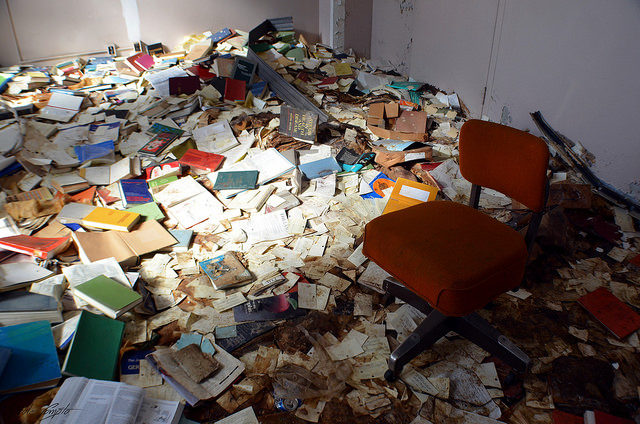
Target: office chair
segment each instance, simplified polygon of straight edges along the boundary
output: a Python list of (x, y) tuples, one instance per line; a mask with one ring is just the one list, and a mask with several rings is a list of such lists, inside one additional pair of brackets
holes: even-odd
[[(412, 334), (392, 352), (385, 378), (391, 382), (398, 377), (404, 365), (451, 330), (495, 355), (516, 369), (525, 371), (530, 362), (529, 357), (476, 313), (499, 295), (519, 286), (524, 276), (525, 266), (545, 207), (548, 194), (547, 170), (549, 151), (544, 141), (532, 135), (503, 125), (471, 119), (461, 128), (459, 144), (459, 161), (461, 174), (472, 183), (469, 206), (449, 201), (431, 201), (377, 217), (365, 226), (363, 253), (391, 275), (383, 284), (387, 293), (404, 301), (427, 315)], [(488, 187), (511, 197), (532, 210), (533, 214), (524, 237), (512, 228), (477, 210), (482, 187)]]

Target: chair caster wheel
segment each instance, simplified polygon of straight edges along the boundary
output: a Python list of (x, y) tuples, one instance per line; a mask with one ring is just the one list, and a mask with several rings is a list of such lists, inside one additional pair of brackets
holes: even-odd
[(397, 376), (390, 370), (387, 370), (384, 375), (385, 380), (388, 382), (393, 382), (397, 380)]

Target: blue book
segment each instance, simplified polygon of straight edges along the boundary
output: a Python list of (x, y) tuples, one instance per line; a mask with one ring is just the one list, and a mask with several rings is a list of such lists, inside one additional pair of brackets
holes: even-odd
[(171, 234), (178, 242), (178, 243), (171, 246), (170, 249), (176, 251), (176, 250), (185, 251), (189, 248), (193, 234), (193, 230), (184, 230), (170, 229), (168, 230)]
[(229, 28), (225, 28), (215, 33), (211, 36), (209, 37), (213, 43), (216, 43), (227, 38), (231, 37), (232, 33), (232, 32)]
[(369, 184), (369, 185), (373, 191), (369, 193), (361, 195), (362, 198), (383, 198), (384, 196), (383, 190), (384, 190), (395, 185), (395, 180), (392, 179), (384, 174), (380, 172)]
[(58, 358), (50, 325), (48, 321), (38, 321), (29, 323), (4, 327), (0, 327), (0, 347), (7, 348), (12, 351), (4, 371), (0, 376), (0, 394), (6, 394), (55, 387), (61, 377), (61, 373)]
[(58, 307), (58, 301), (53, 297), (41, 294), (22, 291), (11, 291), (13, 292), (3, 293), (0, 299), (0, 325), (5, 325), (20, 324), (43, 320), (53, 323), (57, 323), (62, 322), (62, 315)]
[(300, 170), (309, 180), (322, 177), (335, 173), (342, 171), (342, 169), (334, 157), (326, 158), (304, 164), (299, 165)]
[(130, 205), (143, 204), (153, 202), (153, 198), (149, 192), (146, 180), (140, 179), (123, 179), (119, 181), (119, 185), (121, 194), (121, 199), (125, 207), (129, 207)]
[(102, 158), (109, 155), (114, 153), (114, 144), (113, 140), (109, 140), (95, 144), (74, 146), (74, 151), (78, 158), (79, 162), (83, 163), (87, 161)]

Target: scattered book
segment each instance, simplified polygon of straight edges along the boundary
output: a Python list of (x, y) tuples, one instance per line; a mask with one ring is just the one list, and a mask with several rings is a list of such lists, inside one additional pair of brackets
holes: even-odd
[(323, 177), (332, 174), (337, 173), (342, 171), (342, 167), (341, 167), (333, 156), (329, 157), (299, 165), (298, 167), (303, 174), (309, 179), (314, 179)]
[(65, 205), (55, 218), (61, 223), (66, 224), (73, 223), (80, 224), (83, 219), (97, 207), (90, 204), (76, 203), (71, 202)]
[(620, 300), (604, 287), (600, 287), (594, 291), (585, 295), (578, 299), (578, 303), (584, 307), (589, 313), (619, 339), (623, 339), (640, 328), (640, 315)]
[(94, 163), (99, 161), (113, 163), (114, 161), (114, 149), (115, 149), (113, 140), (93, 144), (74, 146), (74, 151), (80, 163), (83, 163), (89, 161), (94, 161)]
[(157, 123), (156, 122), (147, 132), (154, 134), (153, 138), (141, 148), (137, 151), (142, 155), (159, 156), (167, 147), (181, 136), (184, 132), (183, 130), (176, 128)]
[(71, 95), (58, 92), (53, 92), (47, 104), (40, 112), (40, 117), (60, 122), (68, 122), (77, 114), (84, 99), (84, 97)]
[(72, 173), (58, 175), (54, 178), (51, 179), (51, 185), (59, 192), (66, 194), (71, 194), (79, 192), (88, 189), (90, 186), (86, 180), (80, 176)]
[(211, 281), (213, 286), (218, 290), (228, 289), (246, 284), (252, 280), (251, 274), (233, 252), (227, 252), (226, 254), (204, 261), (200, 262), (199, 265)]
[(55, 387), (61, 377), (59, 362), (49, 321), (38, 321), (29, 323), (0, 327), (0, 347), (11, 350), (12, 354), (9, 358), (4, 370), (0, 375), (0, 394), (6, 394)]
[(170, 229), (169, 232), (178, 242), (170, 247), (171, 250), (177, 252), (186, 252), (190, 246), (193, 235), (193, 230), (188, 230)]
[(582, 416), (578, 416), (561, 411), (557, 409), (552, 412), (552, 416), (553, 424), (584, 424), (584, 420)]
[(22, 291), (14, 291), (3, 294), (0, 298), (0, 325), (12, 325), (44, 320), (51, 323), (58, 323), (62, 322), (62, 315), (59, 309), (58, 301), (53, 297), (41, 294)]
[(73, 294), (101, 311), (111, 318), (115, 319), (124, 313), (138, 305), (142, 300), (141, 295), (129, 288), (103, 275), (101, 275), (72, 288)]
[(200, 89), (200, 78), (197, 76), (187, 76), (183, 77), (175, 77), (169, 78), (169, 91), (171, 96), (177, 96), (183, 94), (189, 95), (194, 93)]
[(233, 101), (244, 101), (246, 96), (246, 82), (242, 80), (238, 80), (230, 78), (227, 78), (225, 85), (224, 96), (224, 100)]
[(251, 300), (233, 308), (234, 316), (234, 320), (238, 323), (245, 322), (268, 321), (286, 319), (292, 319), (306, 314), (306, 310), (298, 308), (297, 293), (284, 293), (284, 294)]
[(259, 171), (255, 170), (249, 170), (247, 171), (223, 171), (217, 172), (213, 188), (215, 190), (255, 189), (256, 187)]
[(435, 199), (439, 188), (402, 178), (398, 178), (390, 195), (387, 203), (383, 211), (383, 214), (389, 213), (422, 203), (430, 201)]
[(205, 170), (212, 172), (218, 168), (224, 159), (224, 156), (213, 153), (206, 152), (195, 149), (190, 149), (180, 158), (179, 163), (194, 168)]
[(280, 133), (311, 144), (315, 144), (317, 133), (318, 115), (309, 111), (305, 111), (291, 107), (284, 104), (281, 106), (280, 117), (280, 124), (279, 131)]
[(91, 227), (110, 230), (123, 231), (130, 231), (133, 226), (137, 223), (140, 218), (140, 214), (131, 212), (101, 207), (97, 207), (82, 220), (82, 224)]
[(248, 322), (235, 325), (236, 335), (233, 337), (216, 339), (216, 343), (225, 350), (231, 352), (245, 345), (256, 338), (276, 328), (276, 325), (270, 321), (260, 321), (256, 322)]
[(126, 179), (141, 174), (140, 159), (136, 157), (132, 158), (126, 157), (121, 160), (109, 166), (96, 166), (79, 169), (79, 174), (91, 184), (98, 185), (110, 185), (122, 179)]
[(24, 235), (18, 235), (0, 238), (0, 248), (36, 257), (40, 259), (51, 259), (68, 247), (70, 240), (68, 237), (54, 238), (47, 238)]
[(236, 56), (233, 70), (232, 71), (232, 79), (238, 80), (245, 81), (246, 84), (250, 84), (255, 72), (257, 67), (256, 63), (246, 58), (240, 56)]
[(34, 263), (26, 262), (13, 262), (15, 263), (0, 264), (0, 292), (10, 291), (26, 287), (34, 283), (47, 278), (53, 274), (53, 272), (44, 267), (39, 266)]
[(113, 257), (120, 263), (124, 265), (132, 265), (136, 263), (139, 256), (172, 246), (176, 243), (176, 239), (160, 224), (154, 220), (149, 220), (141, 223), (137, 229), (130, 232), (115, 231), (95, 232), (75, 232), (71, 235), (77, 247), (81, 261), (86, 264), (99, 260)]
[(124, 330), (124, 322), (93, 314), (83, 309), (79, 319), (76, 331), (71, 342), (62, 367), (62, 372), (69, 376), (79, 376), (104, 380), (114, 380), (118, 361), (121, 341)]
[[(121, 382), (105, 381), (80, 377), (73, 377), (65, 380), (51, 403), (58, 405), (65, 405), (62, 414), (60, 409), (50, 409), (45, 412), (42, 423), (51, 424), (111, 423), (172, 424), (177, 424), (180, 420), (184, 406), (182, 402), (156, 399), (147, 397), (143, 388), (130, 385)], [(99, 407), (95, 407), (98, 398)]]
[(148, 203), (154, 201), (148, 189), (146, 180), (140, 179), (123, 179), (119, 181), (119, 186), (121, 194), (121, 199), (124, 207), (128, 207), (132, 205), (136, 205)]
[(142, 221), (153, 220), (161, 220), (165, 218), (164, 214), (157, 204), (158, 203), (152, 202), (142, 204), (131, 207), (127, 209), (127, 211), (140, 214)]

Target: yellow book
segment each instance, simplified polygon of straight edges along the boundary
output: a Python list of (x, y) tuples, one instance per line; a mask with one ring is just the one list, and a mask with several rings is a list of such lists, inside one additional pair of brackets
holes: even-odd
[(388, 201), (383, 212), (385, 214), (409, 207), (435, 199), (439, 188), (402, 178), (398, 178), (391, 193)]
[(338, 63), (334, 63), (332, 64), (335, 70), (337, 76), (349, 76), (353, 74), (352, 68), (351, 67), (349, 63), (339, 62)]
[(97, 207), (83, 219), (82, 223), (88, 226), (103, 229), (121, 231), (129, 231), (136, 223), (140, 218), (140, 214), (132, 212), (101, 207)]

